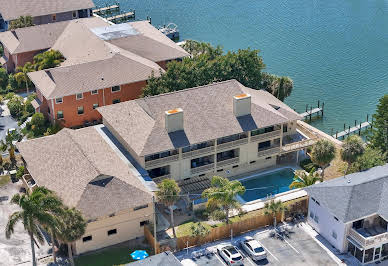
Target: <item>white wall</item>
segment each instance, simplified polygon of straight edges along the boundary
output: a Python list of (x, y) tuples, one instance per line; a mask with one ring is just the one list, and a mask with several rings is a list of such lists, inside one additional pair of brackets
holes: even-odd
[[(331, 213), (330, 214), (326, 208), (322, 207), (312, 200), (312, 196), (309, 199), (309, 204), (308, 223), (321, 235), (332, 244), (335, 248), (341, 252), (345, 252), (346, 246), (347, 225), (338, 220), (338, 222)], [(309, 215), (313, 212), (314, 216), (318, 216), (318, 223)], [(333, 236), (333, 230), (337, 235), (336, 240)]]

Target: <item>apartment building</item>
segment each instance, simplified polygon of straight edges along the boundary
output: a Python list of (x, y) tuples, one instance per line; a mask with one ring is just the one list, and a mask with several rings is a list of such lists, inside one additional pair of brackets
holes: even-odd
[(97, 107), (118, 103), (138, 98), (141, 94), (149, 78), (153, 75), (157, 78), (163, 72), (167, 62), (171, 60), (178, 60), (189, 55), (186, 51), (177, 45), (146, 21), (142, 21), (116, 25), (111, 25), (101, 20), (97, 23), (102, 24), (97, 26), (88, 19), (83, 20), (75, 20), (68, 23), (51, 48), (60, 51), (64, 56), (66, 60), (58, 67), (30, 73), (28, 74), (36, 89), (37, 97), (33, 104), (37, 112), (41, 112), (52, 122), (57, 121), (66, 127), (73, 127), (98, 123), (101, 119), (101, 115), (96, 111)]
[(33, 20), (34, 25), (46, 24), (75, 19), (89, 17), (93, 15), (91, 9), (95, 6), (92, 0), (53, 0), (49, 1), (41, 0), (31, 0), (27, 1), (23, 0), (0, 0), (0, 31), (4, 31), (8, 30), (10, 22), (19, 18), (22, 16), (31, 16)]
[[(146, 182), (132, 164), (128, 161), (104, 132), (98, 127), (88, 127), (79, 130), (63, 129), (58, 134), (22, 142), (17, 144), (29, 173), (22, 178), (25, 186), (29, 192), (38, 186), (43, 186), (55, 192), (67, 206), (78, 208), (88, 223), (85, 235), (73, 244), (73, 250), (78, 254), (112, 245), (145, 235), (143, 226), (153, 221), (154, 206), (152, 202), (153, 194)], [(42, 151), (38, 157), (36, 151)]]
[(375, 167), (366, 171), (352, 174), (314, 185), (305, 189), (309, 195), (309, 206), (308, 223), (331, 244), (341, 253), (348, 253), (353, 256), (362, 264), (368, 264), (373, 262), (377, 262), (388, 257), (388, 207), (387, 203), (388, 197), (388, 163), (384, 166)]
[(181, 182), (198, 179), (207, 179), (215, 175), (234, 176), (274, 165), (290, 158), (297, 159), (297, 152), (313, 144), (314, 140), (302, 135), (297, 128), (297, 120), (301, 119), (300, 115), (270, 94), (264, 91), (247, 88), (235, 80), (231, 80), (171, 93), (138, 99), (115, 105), (98, 108), (103, 118), (103, 124), (120, 142), (137, 162), (148, 171), (149, 175), (156, 183), (165, 178), (172, 178)]

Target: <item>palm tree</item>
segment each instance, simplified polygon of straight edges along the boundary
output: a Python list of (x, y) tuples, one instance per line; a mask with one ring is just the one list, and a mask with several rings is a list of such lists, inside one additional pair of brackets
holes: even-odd
[(11, 130), (13, 131), (8, 130), (8, 132), (6, 136), (5, 141), (3, 140), (0, 141), (0, 151), (1, 149), (4, 153), (7, 149), (8, 150), (10, 157), (11, 162), (14, 164), (15, 162), (15, 147), (14, 142), (16, 142), (21, 141), (23, 137), (18, 130)]
[(295, 175), (293, 181), (290, 185), (289, 188), (291, 189), (307, 187), (313, 185), (319, 181), (322, 181), (322, 179), (318, 173), (319, 172), (316, 172), (314, 168), (308, 173), (303, 170), (299, 170), (295, 171)]
[(169, 179), (165, 179), (160, 183), (158, 185), (158, 189), (159, 189), (156, 193), (157, 196), (159, 201), (161, 202), (166, 206), (170, 208), (170, 217), (174, 238), (176, 238), (176, 235), (174, 223), (173, 210), (172, 206), (175, 204), (179, 197), (180, 189), (178, 185), (175, 181), (176, 180)]
[(206, 227), (200, 222), (196, 223), (193, 223), (190, 228), (191, 232), (191, 236), (195, 237), (200, 236), (200, 237), (204, 237), (209, 234), (210, 230)]
[(272, 199), (272, 200), (265, 202), (265, 206), (264, 207), (265, 211), (264, 214), (267, 215), (272, 216), (274, 220), (274, 226), (275, 228), (277, 223), (276, 218), (277, 214), (281, 212), (286, 211), (287, 209), (283, 202), (279, 200), (280, 201), (276, 201)]
[(326, 167), (328, 167), (330, 163), (335, 157), (336, 153), (336, 149), (335, 145), (331, 142), (327, 140), (323, 139), (317, 141), (312, 150), (311, 157), (312, 162), (318, 165), (322, 168), (322, 179), (324, 176), (324, 172)]
[(365, 149), (363, 140), (358, 136), (354, 135), (347, 138), (342, 146), (341, 156), (342, 160), (346, 162), (347, 164), (346, 170), (344, 175), (346, 176), (348, 170), (351, 165), (356, 161), (358, 157), (364, 153)]
[(30, 237), (32, 256), (32, 261), (34, 266), (37, 265), (35, 254), (35, 244), (37, 239), (39, 243), (43, 243), (44, 239), (39, 227), (41, 225), (54, 226), (55, 220), (52, 214), (61, 203), (58, 198), (44, 192), (43, 189), (38, 188), (30, 194), (16, 194), (11, 198), (11, 203), (16, 204), (22, 209), (10, 215), (5, 230), (6, 239), (9, 239), (14, 232), (14, 229), (17, 222), (21, 221), (23, 224)]
[(19, 66), (16, 68), (16, 72), (14, 76), (15, 79), (19, 86), (24, 82), (26, 87), (27, 93), (28, 95), (29, 91), (29, 85), (31, 82), (28, 76), (28, 73), (31, 72), (35, 71), (33, 64), (31, 62), (27, 62), (24, 66)]
[(82, 215), (81, 212), (74, 208), (65, 208), (60, 218), (62, 224), (57, 233), (57, 238), (67, 244), (68, 251), (68, 255), (71, 265), (74, 266), (74, 262), (72, 248), (72, 244), (79, 239), (84, 235), (86, 230), (87, 224)]
[(61, 52), (57, 50), (49, 50), (42, 53), (35, 55), (33, 61), (34, 59), (35, 70), (41, 70), (55, 67), (59, 65), (60, 63), (64, 61), (64, 58)]
[(245, 187), (238, 180), (230, 181), (227, 178), (218, 176), (214, 176), (211, 181), (211, 187), (202, 192), (202, 197), (208, 199), (208, 206), (218, 205), (225, 211), (226, 217), (226, 223), (229, 223), (229, 218), (230, 210), (239, 208), (239, 203), (236, 198), (237, 195), (241, 195), (245, 193)]

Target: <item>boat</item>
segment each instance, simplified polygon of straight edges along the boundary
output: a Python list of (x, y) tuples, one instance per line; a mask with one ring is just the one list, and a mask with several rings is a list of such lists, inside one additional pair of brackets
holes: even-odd
[(170, 23), (166, 26), (165, 24), (164, 26), (159, 28), (159, 32), (160, 31), (164, 34), (169, 38), (173, 40), (175, 39), (179, 39), (179, 31), (177, 25), (173, 23)]

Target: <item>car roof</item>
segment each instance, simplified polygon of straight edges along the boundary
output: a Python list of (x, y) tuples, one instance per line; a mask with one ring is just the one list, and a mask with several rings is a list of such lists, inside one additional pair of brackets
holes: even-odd
[(261, 247), (260, 243), (256, 240), (254, 239), (250, 239), (252, 240), (246, 240), (245, 243), (249, 243), (249, 244), (253, 249), (256, 248)]

